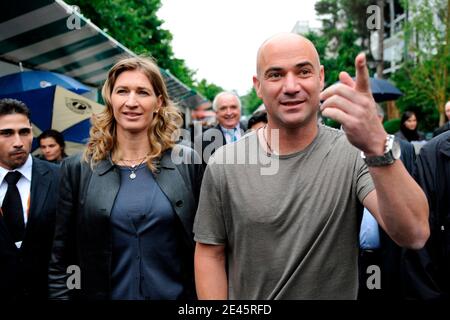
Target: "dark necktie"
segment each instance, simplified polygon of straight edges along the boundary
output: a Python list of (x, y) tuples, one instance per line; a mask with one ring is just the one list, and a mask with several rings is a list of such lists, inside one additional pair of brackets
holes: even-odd
[(23, 214), (23, 209), (20, 194), (18, 189), (16, 185), (18, 181), (22, 175), (20, 172), (15, 171), (11, 172), (8, 172), (4, 179), (8, 182), (8, 187), (3, 202), (2, 207), (3, 217), (6, 225), (14, 241), (15, 242), (22, 241), (24, 236), (25, 226)]

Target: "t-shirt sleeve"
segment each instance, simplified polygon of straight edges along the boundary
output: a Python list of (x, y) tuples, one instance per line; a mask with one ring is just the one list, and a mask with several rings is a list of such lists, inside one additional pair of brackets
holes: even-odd
[(223, 206), (221, 194), (223, 179), (220, 166), (214, 163), (210, 160), (209, 163), (204, 174), (200, 195), (199, 203), (194, 223), (193, 231), (195, 235), (194, 240), (201, 243), (217, 245), (225, 245), (227, 240), (226, 230), (223, 213)]
[(356, 158), (356, 168), (355, 172), (356, 186), (357, 195), (360, 202), (363, 203), (363, 201), (368, 194), (375, 189), (373, 181), (368, 168), (363, 159), (358, 155)]

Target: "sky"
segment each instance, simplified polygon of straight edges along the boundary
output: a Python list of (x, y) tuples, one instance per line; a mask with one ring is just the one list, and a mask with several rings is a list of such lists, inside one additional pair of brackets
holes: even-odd
[(315, 0), (161, 0), (162, 6), (158, 12), (158, 16), (164, 21), (163, 28), (169, 30), (173, 34), (172, 46), (176, 57), (184, 60), (189, 68), (197, 71), (195, 79), (200, 80), (204, 77), (209, 82), (220, 86), (226, 90), (235, 90), (240, 96), (248, 93), (252, 86), (252, 77), (255, 73), (256, 65), (256, 54), (259, 47), (264, 40), (279, 32), (290, 32), (294, 27), (297, 21), (304, 21), (309, 20), (309, 27), (320, 28), (320, 23), (316, 17), (314, 7)]

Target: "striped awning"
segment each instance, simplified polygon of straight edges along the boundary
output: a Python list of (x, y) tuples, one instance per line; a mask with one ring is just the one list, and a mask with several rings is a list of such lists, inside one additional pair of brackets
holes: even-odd
[[(0, 59), (7, 62), (17, 64), (21, 63), (26, 68), (51, 71), (61, 73), (72, 77), (86, 84), (96, 87), (100, 87), (106, 78), (108, 70), (120, 59), (126, 56), (135, 56), (136, 54), (122, 45), (61, 0), (21, 0), (17, 1), (0, 1)], [(161, 69), (171, 97), (182, 106), (193, 109), (207, 100), (194, 90), (189, 88), (181, 82), (167, 70)]]

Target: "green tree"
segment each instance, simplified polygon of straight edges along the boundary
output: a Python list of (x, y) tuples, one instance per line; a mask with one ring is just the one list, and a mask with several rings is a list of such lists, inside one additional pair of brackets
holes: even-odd
[(82, 14), (125, 46), (137, 54), (150, 55), (155, 59), (161, 68), (167, 69), (181, 81), (188, 86), (192, 86), (195, 72), (187, 67), (184, 60), (175, 57), (171, 45), (172, 35), (169, 31), (162, 28), (163, 21), (158, 18), (156, 14), (161, 6), (161, 0), (117, 0), (113, 1), (107, 0), (70, 0), (70, 4), (79, 6)]
[[(367, 30), (365, 25), (366, 7), (368, 1), (364, 0), (351, 1), (341, 0), (321, 0), (315, 3), (316, 14), (322, 19), (322, 29), (320, 34), (310, 32), (304, 36), (308, 38), (314, 43), (321, 59), (321, 63), (324, 67), (325, 73), (325, 87), (330, 86), (339, 80), (339, 73), (344, 70), (353, 76), (355, 71), (354, 60), (358, 53), (365, 49), (359, 44), (365, 44), (364, 37), (368, 38), (368, 35), (363, 31), (357, 31), (363, 21), (358, 17), (364, 17), (364, 29)], [(338, 128), (340, 124), (331, 119), (324, 118), (324, 121), (327, 125)]]
[(250, 115), (251, 114), (263, 103), (261, 99), (258, 97), (254, 88), (251, 88), (246, 95), (240, 97), (241, 99), (242, 105), (242, 109), (246, 115)]
[(366, 8), (375, 0), (318, 0), (315, 5), (316, 12), (322, 22), (321, 34), (310, 33), (306, 35), (315, 45), (321, 58), (321, 62), (325, 69), (325, 80), (327, 86), (336, 82), (340, 71), (346, 71), (353, 76), (354, 72), (354, 60), (357, 54), (362, 51), (368, 49), (368, 42), (363, 40), (369, 38), (369, 33), (366, 24)]
[[(411, 80), (411, 72), (414, 72), (414, 63), (411, 61), (405, 63), (391, 78), (391, 79), (404, 94), (401, 98), (396, 101), (396, 104), (400, 111), (402, 113), (408, 110), (414, 111), (417, 115), (419, 119), (419, 128), (424, 131), (432, 131), (438, 125), (440, 116), (439, 111), (436, 107), (435, 103), (425, 91), (418, 88)], [(432, 61), (422, 62), (428, 65), (433, 63)], [(449, 92), (450, 88), (447, 88), (447, 92)], [(450, 63), (447, 67), (450, 67)]]
[(213, 101), (216, 95), (224, 90), (223, 88), (212, 83), (207, 83), (209, 82), (205, 79), (204, 78), (195, 85), (195, 89), (202, 95), (206, 98), (211, 101)]
[(320, 0), (316, 2), (315, 7), (316, 12), (322, 22), (322, 26), (321, 33), (330, 41), (335, 40), (337, 43), (331, 42), (328, 50), (332, 53), (336, 53), (340, 41), (342, 37), (341, 30), (347, 28), (349, 22), (353, 25), (353, 31), (357, 34), (356, 39), (359, 39), (365, 49), (369, 48), (370, 30), (366, 27), (367, 15), (366, 11), (369, 5), (375, 4), (377, 0)]
[(340, 0), (320, 0), (315, 3), (315, 7), (316, 13), (320, 18), (322, 22), (322, 30), (323, 35), (330, 40), (334, 37), (337, 37), (339, 34), (338, 28), (338, 24), (342, 17), (343, 12), (341, 11)]
[(377, 0), (340, 0), (341, 7), (345, 12), (346, 17), (347, 21), (351, 21), (354, 27), (354, 30), (357, 35), (357, 38), (361, 39), (362, 46), (366, 49), (368, 49), (370, 44), (369, 42), (371, 30), (368, 29), (367, 24), (367, 19), (368, 17), (367, 12), (367, 8), (371, 5), (377, 4)]
[(435, 125), (438, 116), (440, 125), (444, 124), (445, 120), (444, 105), (450, 97), (450, 86), (448, 77), (450, 66), (450, 0), (423, 0), (419, 2), (404, 0), (403, 4), (409, 13), (409, 18), (404, 27), (404, 37), (406, 49), (409, 54), (408, 59), (394, 77), (396, 83), (405, 95), (399, 102), (400, 109), (418, 109), (425, 119), (426, 129), (432, 129)]
[(336, 55), (331, 55), (327, 54), (328, 49), (329, 39), (326, 35), (318, 35), (317, 33), (311, 32), (305, 35), (309, 39), (314, 43), (321, 59), (321, 63), (324, 67), (325, 71), (325, 78), (326, 86), (332, 85), (334, 83), (339, 80), (339, 73), (342, 71), (347, 71), (350, 75), (354, 75), (355, 70), (354, 65), (354, 60), (358, 53), (362, 51), (362, 47), (357, 44), (358, 37), (351, 22), (347, 22), (346, 27), (340, 30), (338, 46), (335, 47)]

